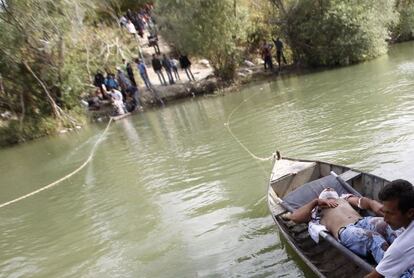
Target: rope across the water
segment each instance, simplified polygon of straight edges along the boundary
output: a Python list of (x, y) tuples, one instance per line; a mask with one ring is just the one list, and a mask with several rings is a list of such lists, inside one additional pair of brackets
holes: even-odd
[(249, 150), (235, 135), (232, 131), (230, 126), (230, 122), (231, 118), (236, 111), (246, 102), (251, 98), (252, 98), (261, 92), (259, 91), (258, 91), (244, 100), (237, 106), (233, 109), (229, 115), (229, 116), (225, 125), (231, 135), (248, 154), (252, 157), (257, 160), (263, 161), (267, 161), (272, 160), (275, 158), (275, 154), (273, 153), (271, 156), (263, 158), (256, 155)]
[(94, 145), (92, 149), (90, 154), (83, 164), (81, 165), (76, 169), (67, 175), (47, 185), (42, 187), (39, 189), (22, 196), (10, 201), (0, 204), (0, 208), (2, 208), (32, 196), (46, 190), (51, 188), (57, 185), (63, 181), (71, 177), (83, 169), (92, 159), (94, 155), (95, 151), (97, 147), (103, 139), (109, 128), (112, 122), (112, 118), (111, 118), (102, 134), (100, 136), (96, 143)]
[[(112, 117), (103, 132), (93, 147), (90, 154), (83, 164), (73, 171), (67, 175), (51, 183), (25, 195), (4, 203), (0, 204), (0, 208), (2, 208), (20, 201), (53, 187), (57, 185), (63, 181), (71, 177), (83, 169), (92, 159), (94, 155), (96, 149), (104, 137), (108, 130), (112, 122)], [(256, 160), (265, 161), (273, 160), (275, 158), (275, 154), (272, 154), (271, 156), (263, 158), (255, 155), (235, 136), (231, 129), (230, 124), (231, 118), (236, 111), (242, 106), (242, 104), (259, 93), (260, 92), (256, 92), (256, 93), (252, 95), (243, 101), (236, 107), (232, 111), (229, 115), (228, 119), (225, 125), (231, 135), (248, 154)]]

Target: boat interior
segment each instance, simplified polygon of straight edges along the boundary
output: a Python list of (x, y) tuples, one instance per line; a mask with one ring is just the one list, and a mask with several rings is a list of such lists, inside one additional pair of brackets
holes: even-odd
[[(297, 224), (289, 220), (284, 219), (283, 215), (296, 209), (316, 198), (323, 189), (327, 187), (334, 188), (339, 194), (346, 193), (356, 193), (371, 198), (376, 199), (379, 191), (388, 181), (376, 176), (346, 167), (318, 161), (311, 161), (282, 158), (275, 161), (271, 176), (268, 193), (268, 204), (273, 217), (282, 234), (286, 237), (287, 241), (296, 252), (314, 273), (321, 277), (349, 277), (350, 273), (354, 277), (362, 277), (372, 269), (372, 260), (368, 258), (362, 258), (356, 255), (340, 244), (331, 234), (325, 233), (317, 245), (310, 237), (306, 224)], [(346, 182), (352, 188), (346, 188), (340, 183), (339, 179)], [(340, 178), (333, 176), (330, 171), (335, 172)]]

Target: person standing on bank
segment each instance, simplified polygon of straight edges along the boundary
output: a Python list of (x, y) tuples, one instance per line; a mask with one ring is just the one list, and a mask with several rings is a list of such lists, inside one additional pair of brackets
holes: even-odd
[(190, 81), (195, 80), (194, 76), (191, 71), (191, 62), (186, 55), (180, 55), (179, 60), (181, 68), (184, 69), (189, 80)]
[(270, 71), (273, 71), (272, 55), (271, 54), (272, 45), (267, 43), (264, 39), (261, 51), (262, 58), (264, 61), (264, 70), (267, 71), (267, 69), (270, 69)]
[(147, 89), (151, 91), (152, 85), (149, 79), (146, 67), (143, 61), (144, 60), (140, 60), (137, 58), (136, 60), (135, 58), (136, 65), (137, 63), (137, 68), (140, 74), (140, 75), (144, 82)]
[(181, 80), (180, 77), (179, 73), (178, 72), (178, 62), (179, 64), (178, 60), (177, 60), (174, 58), (172, 58), (171, 61), (172, 67), (172, 71), (173, 69), (174, 75), (176, 80)]
[(279, 69), (280, 72), (281, 66), (281, 59), (283, 59), (283, 63), (286, 64), (287, 64), (286, 58), (285, 57), (283, 51), (284, 46), (282, 41), (281, 41), (279, 37), (277, 37), (275, 41), (273, 38), (274, 45), (275, 43), (276, 51), (276, 57)]
[(174, 80), (172, 73), (172, 64), (170, 59), (164, 54), (163, 53), (163, 57), (162, 64), (167, 74), (169, 81), (169, 82), (171, 85), (175, 83)]
[(118, 66), (116, 67), (117, 73), (117, 80), (123, 94), (125, 94), (125, 90), (129, 87), (132, 86), (131, 81), (127, 78), (125, 74), (122, 70), (120, 66)]
[(364, 278), (377, 278), (381, 277), (392, 278), (396, 277), (405, 278), (409, 278), (413, 277), (414, 271), (414, 188), (412, 184), (402, 179), (393, 181), (382, 188), (378, 195), (379, 198), (383, 203), (382, 211), (384, 215), (384, 221), (388, 223), (394, 230), (404, 227), (405, 231), (398, 236), (386, 251), (383, 258), (372, 272)]
[(157, 58), (155, 54), (153, 54), (152, 57), (152, 66), (154, 71), (157, 75), (160, 81), (161, 85), (167, 86), (167, 83), (164, 77), (162, 70), (162, 65), (161, 61)]
[(136, 87), (137, 86), (134, 75), (133, 70), (131, 63), (132, 62), (127, 62), (126, 67), (126, 71), (128, 75), (130, 82), (131, 80), (132, 85)]

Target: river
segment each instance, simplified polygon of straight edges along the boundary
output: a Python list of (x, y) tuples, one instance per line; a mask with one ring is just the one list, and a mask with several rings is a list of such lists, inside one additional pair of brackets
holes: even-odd
[[(360, 65), (297, 76), (278, 78), (273, 82), (253, 84), (237, 92), (220, 96), (200, 97), (142, 113), (112, 124), (90, 163), (79, 173), (55, 187), (14, 204), (0, 209), (0, 277), (306, 277), (310, 275), (281, 240), (267, 209), (266, 198), (267, 183), (272, 163), (253, 159), (227, 131), (225, 124), (233, 111), (230, 127), (239, 140), (255, 155), (268, 158), (277, 148), (285, 156), (322, 160), (347, 165), (391, 179), (402, 178), (414, 181), (414, 51), (414, 42), (392, 46), (388, 55)], [(47, 138), (0, 150), (0, 204), (44, 186), (71, 172), (84, 162), (105, 127), (105, 123), (90, 126), (76, 133)]]

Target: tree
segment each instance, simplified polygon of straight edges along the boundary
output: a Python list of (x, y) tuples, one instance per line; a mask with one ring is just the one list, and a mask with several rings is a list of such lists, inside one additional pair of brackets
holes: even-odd
[(249, 23), (245, 21), (246, 17), (246, 12), (241, 5), (235, 5), (235, 0), (190, 0), (186, 1), (168, 0), (157, 2), (156, 11), (157, 17), (160, 27), (160, 31), (166, 39), (177, 47), (179, 51), (207, 58), (213, 67), (216, 75), (226, 80), (231, 79), (234, 77), (238, 56), (240, 52), (238, 48), (238, 42), (245, 41), (246, 27)]
[(70, 127), (78, 124), (71, 111), (79, 106), (79, 96), (89, 88), (90, 68), (91, 61), (99, 59), (101, 54), (107, 52), (101, 51), (101, 47), (89, 48), (97, 41), (92, 39), (100, 36), (99, 32), (85, 25), (86, 18), (94, 19), (95, 6), (87, 0), (7, 0), (0, 0), (0, 28), (2, 32), (0, 39), (0, 73), (2, 80), (0, 95), (0, 109), (12, 111), (16, 120), (11, 120), (8, 125), (0, 129), (0, 141), (7, 141), (12, 143), (55, 132), (63, 126)]
[(363, 1), (355, 0), (344, 1), (340, 0), (271, 0), (282, 16), (281, 27), (292, 49), (295, 62), (316, 66), (324, 66), (345, 65), (351, 63), (355, 63), (379, 56), (387, 51), (387, 39), (389, 39), (389, 28), (397, 18), (394, 9), (394, 0), (367, 0)]
[(395, 41), (405, 41), (410, 40), (414, 38), (414, 0), (396, 0), (395, 8), (398, 13), (399, 17), (398, 22), (392, 29), (392, 39)]

